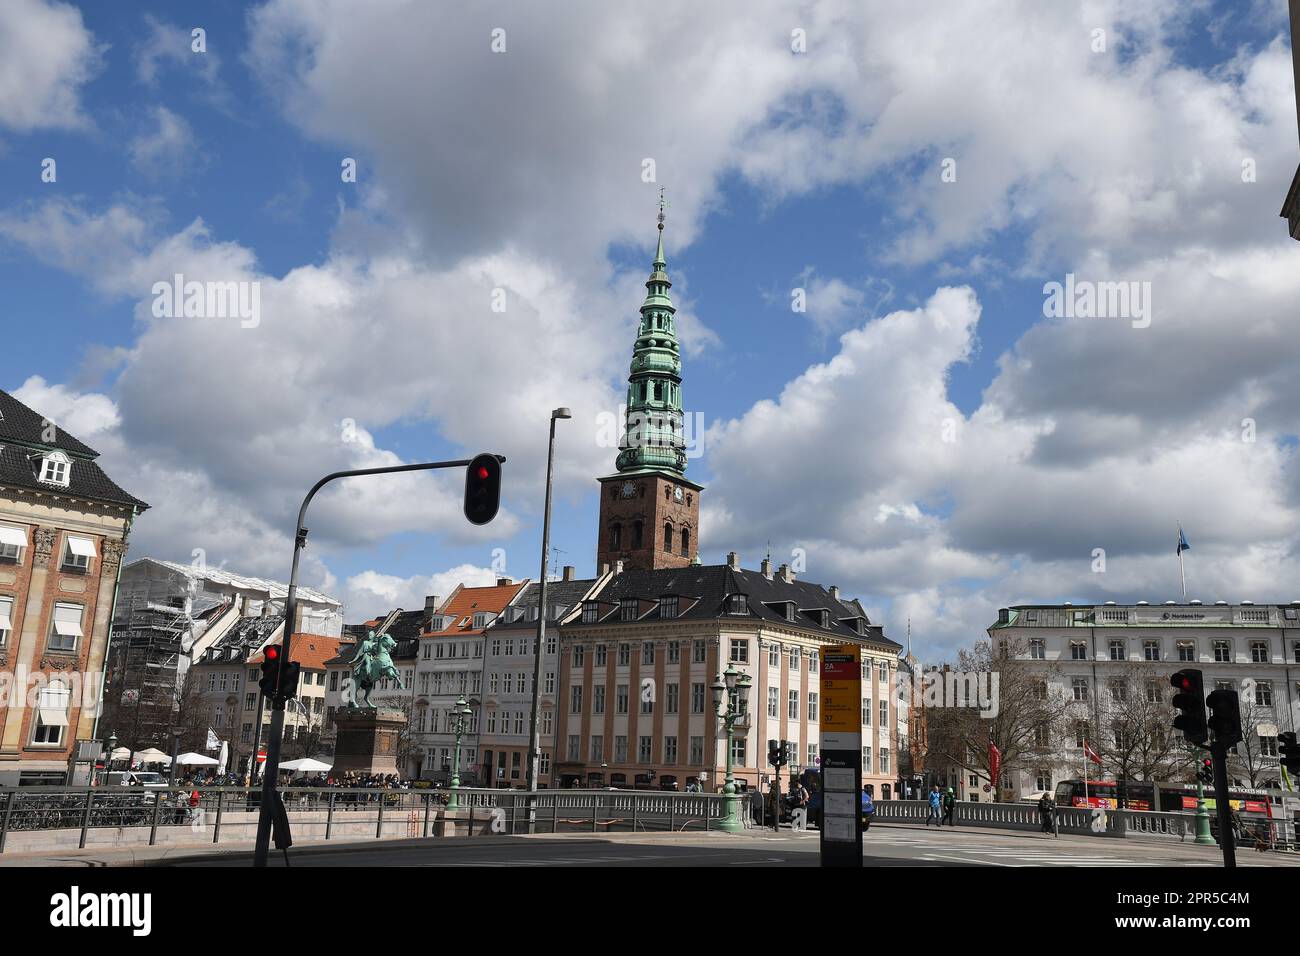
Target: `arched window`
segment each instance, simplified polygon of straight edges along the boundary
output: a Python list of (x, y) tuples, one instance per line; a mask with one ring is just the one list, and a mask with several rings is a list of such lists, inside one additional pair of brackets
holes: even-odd
[(689, 528), (682, 528), (680, 536), (681, 538), (681, 554), (690, 557), (690, 532)]
[(643, 525), (642, 521), (638, 520), (633, 523), (633, 538), (631, 547), (634, 549), (640, 549), (643, 545)]
[(663, 527), (663, 549), (667, 552), (672, 553), (672, 548), (673, 531), (671, 523), (665, 523)]
[(621, 524), (617, 522), (611, 525), (610, 534), (610, 548), (616, 551), (622, 547), (621, 536), (622, 531)]

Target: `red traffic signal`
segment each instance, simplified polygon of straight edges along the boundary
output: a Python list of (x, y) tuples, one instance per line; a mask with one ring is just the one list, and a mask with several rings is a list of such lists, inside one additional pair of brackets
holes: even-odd
[(1185, 669), (1171, 675), (1170, 683), (1178, 692), (1173, 695), (1172, 704), (1178, 712), (1173, 722), (1174, 729), (1181, 731), (1187, 742), (1201, 744), (1208, 740), (1208, 731), (1202, 672), (1197, 669)]
[(466, 471), (466, 479), (464, 501), (464, 512), (467, 520), (476, 525), (488, 524), (496, 516), (499, 506), (501, 474), (501, 462), (495, 455), (484, 453), (472, 459)]

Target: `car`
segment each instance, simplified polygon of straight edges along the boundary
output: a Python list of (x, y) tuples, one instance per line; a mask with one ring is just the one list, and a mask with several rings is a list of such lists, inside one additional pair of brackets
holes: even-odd
[(107, 786), (127, 786), (140, 787), (148, 789), (165, 789), (169, 784), (157, 772), (139, 771), (115, 771), (105, 774), (100, 785)]

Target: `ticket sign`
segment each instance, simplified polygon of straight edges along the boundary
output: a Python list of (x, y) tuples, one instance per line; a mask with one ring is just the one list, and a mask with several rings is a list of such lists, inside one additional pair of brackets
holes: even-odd
[(823, 866), (862, 866), (861, 789), (861, 666), (860, 649), (852, 644), (822, 647), (820, 678), (821, 708), (819, 722), (819, 741), (821, 753), (821, 810), (820, 833), (821, 862)]

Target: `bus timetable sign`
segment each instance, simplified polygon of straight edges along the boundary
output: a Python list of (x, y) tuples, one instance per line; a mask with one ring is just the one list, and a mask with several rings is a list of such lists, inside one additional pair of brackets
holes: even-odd
[(819, 720), (821, 759), (822, 816), (820, 830), (821, 865), (826, 866), (862, 866), (861, 796), (861, 668), (860, 649), (852, 644), (823, 647), (820, 666), (821, 711)]

